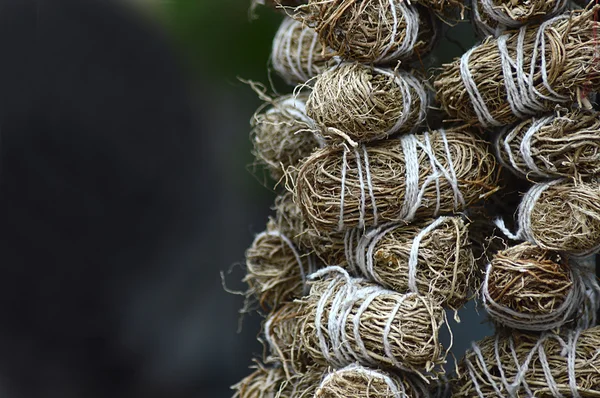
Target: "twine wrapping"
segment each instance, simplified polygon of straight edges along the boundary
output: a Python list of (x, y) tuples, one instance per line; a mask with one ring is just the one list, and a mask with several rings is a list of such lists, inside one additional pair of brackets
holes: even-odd
[(233, 398), (314, 398), (315, 391), (319, 384), (322, 373), (310, 371), (301, 375), (296, 375), (288, 378), (282, 368), (277, 367), (273, 368), (268, 368), (258, 364), (254, 372), (232, 387), (235, 392)]
[(552, 333), (534, 334), (515, 332), (511, 335), (503, 334), (487, 338), (478, 343), (473, 343), (472, 350), (468, 351), (459, 369), (460, 377), (455, 381), (453, 397), (471, 397), (488, 398), (492, 397), (511, 398), (530, 397), (543, 398), (560, 397), (585, 398), (600, 397), (600, 336), (600, 326), (583, 331), (578, 330), (562, 335)]
[(568, 0), (545, 0), (523, 1), (501, 0), (472, 0), (471, 3), (473, 25), (478, 33), (482, 36), (499, 36), (505, 29), (516, 28), (531, 22), (535, 22), (555, 16), (564, 12), (567, 8), (569, 4)]
[(348, 0), (309, 0), (304, 13), (298, 14), (308, 26), (314, 27), (325, 47), (330, 47), (342, 58), (369, 64), (390, 64), (398, 60), (404, 61), (422, 57), (430, 52), (437, 39), (438, 29), (434, 15), (427, 9), (413, 5), (403, 0), (368, 0), (364, 1)]
[(290, 166), (296, 166), (300, 160), (309, 155), (322, 144), (313, 132), (315, 128), (314, 122), (306, 115), (305, 104), (307, 97), (302, 94), (296, 96), (288, 95), (273, 99), (261, 93), (261, 98), (267, 102), (259, 108), (252, 118), (251, 124), (253, 128), (251, 135), (253, 146), (253, 153), (258, 163), (265, 165), (274, 181), (279, 181)]
[[(571, 327), (587, 325), (597, 308), (586, 309), (587, 305), (588, 286), (595, 289), (589, 293), (598, 292), (598, 286), (595, 274), (588, 269), (570, 266), (568, 259), (556, 253), (545, 250), (526, 242), (497, 253), (488, 266), (481, 292), (482, 300), (489, 315), (499, 324), (515, 329), (535, 331), (551, 330), (566, 325)], [(578, 325), (574, 321), (578, 312), (583, 323)]]
[(363, 280), (352, 278), (341, 267), (328, 267), (312, 275), (312, 279), (328, 276), (327, 279), (313, 282), (309, 295), (302, 300), (305, 314), (301, 322), (301, 337), (303, 347), (316, 363), (338, 367), (348, 366), (356, 362), (366, 366), (388, 367), (415, 372), (423, 377), (423, 371), (435, 374), (443, 373), (441, 366), (445, 361), (446, 354), (439, 340), (439, 332), (446, 322), (444, 310), (428, 298), (413, 293), (407, 294), (399, 294)]
[(374, 68), (356, 63), (347, 63), (329, 69), (317, 78), (306, 104), (306, 112), (320, 128), (325, 138), (337, 142), (347, 140), (351, 142), (365, 142), (383, 139), (395, 133), (402, 133), (412, 132), (425, 121), (430, 100), (428, 92), (422, 80), (406, 71)]
[(459, 119), (471, 124), (480, 124), (485, 127), (507, 125), (540, 113), (548, 112), (558, 104), (580, 103), (589, 107), (585, 93), (599, 89), (600, 81), (596, 32), (600, 24), (592, 19), (597, 7), (587, 11), (578, 10), (556, 17), (539, 25), (525, 26), (517, 31), (510, 31), (496, 39), (490, 38), (466, 52), (460, 59), (446, 65), (434, 84), (438, 99), (446, 112), (453, 118)]
[(489, 153), (485, 143), (466, 131), (460, 130), (439, 130), (417, 135), (404, 135), (398, 139), (382, 141), (350, 149), (328, 147), (318, 151), (303, 161), (299, 169), (296, 183), (294, 200), (301, 208), (306, 221), (314, 228), (326, 234), (336, 230), (341, 231), (355, 227), (363, 228), (377, 226), (381, 223), (390, 222), (411, 221), (417, 218), (430, 218), (446, 213), (460, 212), (467, 206), (485, 197), (496, 190), (495, 157)]
[(506, 127), (496, 136), (495, 145), (498, 158), (502, 164), (517, 175), (530, 179), (542, 179), (563, 177), (590, 178), (600, 174), (600, 119), (596, 113), (589, 113), (574, 111), (561, 116), (554, 115), (533, 118), (512, 127)]
[(263, 309), (276, 309), (286, 302), (303, 296), (306, 291), (305, 281), (307, 276), (317, 269), (317, 261), (314, 256), (301, 253), (289, 238), (277, 230), (273, 222), (270, 222), (266, 231), (257, 235), (251, 246), (246, 252), (246, 263), (247, 273), (243, 281), (249, 285), (246, 294), (246, 308), (250, 307), (255, 296)]
[(367, 368), (357, 364), (353, 364), (341, 369), (331, 371), (325, 375), (316, 391), (314, 398), (357, 398), (361, 397), (376, 398), (420, 398), (431, 397), (430, 393), (422, 382), (404, 374), (397, 375), (374, 369)]
[(271, 57), (271, 62), (275, 71), (289, 84), (294, 85), (298, 83), (304, 83), (326, 70), (331, 64), (336, 62), (333, 55), (332, 51), (324, 48), (319, 40), (315, 31), (309, 27), (305, 26), (300, 22), (288, 17), (284, 19), (275, 36), (273, 43)]
[(499, 219), (496, 223), (500, 230), (509, 238), (515, 240), (526, 240), (546, 250), (564, 252), (576, 256), (586, 256), (596, 253), (600, 248), (600, 185), (596, 182), (584, 183), (561, 179), (535, 185), (524, 195), (518, 210), (518, 229), (515, 235), (505, 227), (503, 220)]

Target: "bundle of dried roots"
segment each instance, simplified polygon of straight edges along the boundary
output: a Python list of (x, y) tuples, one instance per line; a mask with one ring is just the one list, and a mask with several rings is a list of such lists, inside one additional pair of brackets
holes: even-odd
[(575, 327), (574, 317), (578, 311), (582, 311), (586, 304), (586, 284), (583, 280), (594, 281), (596, 275), (588, 270), (570, 266), (568, 258), (525, 242), (497, 253), (492, 260), (487, 269), (481, 293), (484, 305), (490, 316), (501, 325), (522, 330), (540, 331), (556, 329), (570, 322), (570, 327)]
[(568, 0), (545, 0), (525, 1), (503, 0), (472, 0), (472, 18), (475, 29), (483, 36), (496, 36), (500, 35), (502, 31), (508, 28), (515, 28), (533, 22), (537, 22), (560, 14), (566, 10), (569, 4)]
[(305, 278), (317, 268), (316, 259), (311, 255), (301, 253), (295, 246), (292, 241), (278, 230), (272, 220), (268, 226), (267, 230), (257, 235), (251, 246), (246, 252), (246, 263), (247, 273), (243, 281), (248, 284), (246, 308), (250, 307), (253, 300), (257, 299), (263, 309), (276, 309), (286, 302), (301, 297), (305, 293)]
[(600, 248), (600, 183), (596, 182), (584, 183), (561, 179), (535, 185), (524, 195), (518, 211), (518, 229), (516, 234), (510, 233), (499, 219), (498, 225), (508, 237), (514, 240), (526, 240), (546, 250), (568, 253), (577, 256), (584, 256), (596, 253)]
[(308, 4), (300, 16), (309, 25), (316, 30), (325, 47), (330, 47), (342, 58), (370, 64), (388, 64), (398, 60), (409, 60), (425, 56), (431, 49), (435, 43), (438, 32), (436, 21), (433, 15), (428, 9), (412, 5), (404, 0), (308, 0)]
[(485, 143), (466, 130), (455, 129), (434, 131), (416, 135), (405, 135), (397, 139), (386, 140), (355, 147), (351, 149), (328, 147), (318, 151), (302, 162), (295, 186), (295, 201), (301, 208), (306, 220), (312, 227), (325, 234), (337, 230), (341, 231), (355, 227), (371, 227), (387, 222), (411, 221), (417, 218), (430, 218), (445, 213), (460, 212), (467, 206), (487, 196), (496, 189), (497, 176), (495, 158), (489, 151)]
[(282, 368), (277, 367), (273, 368), (267, 368), (259, 364), (254, 372), (232, 387), (236, 392), (232, 398), (313, 398), (317, 387), (318, 387), (322, 373), (314, 372), (308, 372), (305, 374), (292, 376), (288, 378)]
[(445, 66), (434, 84), (438, 99), (444, 109), (451, 117), (475, 124), (479, 123), (484, 126), (503, 126), (553, 109), (557, 103), (570, 104), (576, 101), (589, 106), (585, 94), (600, 88), (600, 65), (597, 61), (597, 38), (596, 32), (600, 25), (594, 18), (597, 7), (586, 11), (576, 10), (564, 15), (558, 16), (540, 25), (527, 25), (516, 31), (510, 31), (496, 39), (490, 37), (468, 51), (459, 59)]
[(315, 398), (357, 398), (361, 397), (378, 398), (409, 398), (430, 397), (429, 392), (423, 382), (405, 374), (397, 375), (383, 371), (367, 368), (357, 364), (353, 364), (344, 368), (332, 371), (325, 375), (315, 393)]
[(261, 98), (267, 102), (257, 110), (251, 122), (253, 128), (251, 136), (254, 149), (253, 153), (259, 163), (265, 165), (274, 181), (279, 181), (284, 175), (285, 171), (288, 167), (297, 165), (300, 160), (309, 155), (320, 145), (317, 138), (313, 132), (315, 128), (314, 122), (306, 115), (305, 106), (307, 96), (303, 94), (295, 95), (286, 95), (276, 99), (270, 98), (262, 93), (260, 93)]
[(521, 177), (537, 179), (542, 179), (573, 176), (577, 178), (589, 178), (600, 175), (600, 120), (597, 113), (590, 113), (575, 111), (560, 115), (551, 115), (544, 117), (538, 117), (527, 120), (513, 127), (504, 128), (497, 137), (495, 142), (498, 159), (508, 168)]
[(473, 345), (473, 350), (468, 351), (460, 367), (460, 376), (454, 383), (453, 397), (503, 398), (508, 397), (534, 397), (538, 398), (567, 397), (591, 398), (600, 396), (600, 350), (600, 327), (583, 330), (572, 331), (562, 335), (550, 333), (540, 335), (536, 333), (506, 332), (494, 337), (489, 337)]
[(359, 279), (352, 278), (341, 267), (329, 267), (314, 274), (314, 278), (330, 276), (326, 279), (317, 281), (311, 286), (310, 294), (302, 300), (304, 314), (300, 322), (302, 346), (317, 363), (337, 367), (347, 366), (357, 362), (365, 366), (388, 367), (415, 372), (422, 375), (424, 371), (436, 374), (443, 371), (440, 365), (444, 363), (447, 352), (443, 348), (439, 340), (440, 330), (446, 322), (444, 309), (427, 297), (412, 293), (403, 295)]
[(405, 71), (369, 67), (358, 63), (346, 63), (329, 69), (317, 78), (306, 104), (306, 113), (320, 128), (325, 138), (335, 141), (365, 142), (387, 138), (390, 134), (411, 132), (424, 122), (427, 115), (427, 107), (429, 103), (429, 95), (422, 79)]
[(335, 62), (332, 51), (323, 47), (314, 30), (291, 18), (285, 18), (275, 36), (272, 49), (271, 60), (274, 70), (289, 84), (294, 85), (298, 83), (304, 83), (323, 72)]

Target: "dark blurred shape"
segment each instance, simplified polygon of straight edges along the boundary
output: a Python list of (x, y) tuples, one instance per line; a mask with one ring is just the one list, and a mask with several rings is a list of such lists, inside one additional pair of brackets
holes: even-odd
[(197, 204), (202, 189), (209, 190), (214, 182), (203, 160), (202, 139), (182, 75), (163, 37), (116, 0), (0, 0), (0, 212), (0, 382), (8, 397), (133, 397), (138, 393), (148, 350), (132, 350), (124, 344), (122, 326), (133, 288), (165, 269), (174, 258), (168, 255), (173, 246), (201, 253), (205, 246), (199, 227), (203, 209)]

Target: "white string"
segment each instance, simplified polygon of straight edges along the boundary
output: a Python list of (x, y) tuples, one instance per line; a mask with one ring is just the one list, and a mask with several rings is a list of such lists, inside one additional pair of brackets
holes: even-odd
[[(544, 375), (545, 383), (555, 397), (565, 397), (560, 392), (560, 388), (552, 374), (552, 369), (548, 361), (548, 354), (544, 349), (544, 342), (552, 339), (558, 342), (562, 350), (559, 355), (566, 358), (570, 393), (569, 397), (582, 398), (578, 390), (575, 370), (576, 352), (577, 343), (582, 330), (576, 330), (568, 333), (566, 340), (554, 333), (548, 332), (542, 333), (536, 343), (520, 364), (517, 359), (515, 343), (512, 336), (507, 337), (511, 356), (517, 371), (512, 379), (507, 375), (503, 365), (502, 356), (499, 348), (501, 336), (497, 334), (494, 341), (494, 364), (497, 374), (492, 375), (489, 370), (492, 366), (488, 364), (478, 344), (472, 342), (475, 364), (472, 356), (466, 356), (464, 360), (470, 377), (479, 398), (484, 398), (490, 395), (482, 393), (479, 377), (483, 378), (484, 383), (489, 385), (498, 397), (505, 397), (516, 398), (524, 396), (519, 391), (520, 386), (524, 389), (528, 397), (534, 396), (526, 378), (526, 374), (537, 353), (537, 362), (541, 368)], [(498, 378), (504, 390), (503, 392), (496, 380)], [(553, 351), (552, 355), (558, 355)]]
[[(517, 38), (515, 60), (511, 57), (507, 43), (513, 34), (501, 35), (496, 41), (499, 53), (502, 72), (502, 76), (507, 94), (507, 100), (514, 115), (520, 118), (524, 118), (546, 110), (543, 101), (561, 103), (569, 100), (568, 96), (561, 95), (554, 91), (548, 77), (546, 54), (546, 43), (545, 34), (547, 29), (560, 20), (568, 18), (564, 15), (560, 15), (541, 24), (537, 29), (536, 37), (533, 47), (529, 66), (525, 65), (525, 39), (528, 26), (521, 27)], [(474, 80), (469, 65), (471, 54), (480, 46), (475, 46), (464, 54), (461, 58), (460, 67), (461, 79), (466, 89), (477, 117), (483, 127), (502, 126), (503, 124), (494, 118), (477, 87), (477, 83)], [(539, 79), (538, 74), (540, 74), (543, 85), (550, 94), (543, 94), (536, 87)]]
[(310, 272), (306, 272), (301, 256), (299, 252), (296, 248), (292, 241), (286, 236), (277, 230), (273, 230), (269, 231), (265, 231), (257, 235), (254, 242), (258, 242), (266, 236), (270, 236), (279, 238), (291, 251), (299, 267), (301, 275), (302, 281), (305, 282), (308, 275), (310, 275), (311, 268), (309, 259), (308, 271)]
[[(402, 358), (396, 358), (393, 354), (391, 346), (398, 343), (390, 340), (390, 334), (392, 322), (399, 322), (396, 314), (404, 300), (413, 294), (402, 295), (375, 284), (366, 284), (364, 279), (351, 277), (346, 270), (337, 266), (331, 266), (320, 270), (309, 276), (311, 280), (327, 277), (331, 279), (317, 304), (315, 319), (315, 330), (319, 343), (319, 347), (326, 361), (335, 367), (342, 367), (358, 361), (363, 364), (377, 367), (381, 360), (372, 356), (367, 349), (359, 329), (361, 325), (360, 321), (364, 313), (370, 310), (370, 305), (376, 297), (391, 295), (397, 298), (398, 304), (394, 310), (388, 314), (388, 318), (382, 339), (386, 359), (400, 369), (408, 370), (402, 363)], [(352, 325), (352, 340), (346, 336), (347, 325)], [(325, 324), (323, 324), (323, 315), (328, 311), (330, 311)], [(355, 308), (359, 302), (362, 302), (359, 308)], [(353, 310), (357, 311), (351, 315)]]
[(334, 370), (326, 375), (321, 382), (315, 396), (321, 396), (319, 391), (327, 386), (335, 378), (342, 378), (347, 374), (354, 379), (357, 375), (363, 377), (367, 382), (364, 388), (369, 388), (375, 380), (381, 380), (386, 386), (389, 391), (379, 391), (381, 393), (394, 398), (410, 398), (403, 384), (395, 380), (388, 374), (381, 371), (364, 367), (358, 364), (353, 364), (340, 369)]
[[(389, 42), (378, 57), (374, 61), (375, 64), (383, 64), (395, 61), (401, 58), (406, 58), (412, 56), (415, 45), (417, 42), (421, 23), (418, 9), (414, 6), (407, 4), (403, 1), (395, 0), (388, 0), (389, 8), (393, 21), (392, 30)], [(398, 28), (399, 24), (403, 18), (405, 26), (404, 31), (399, 32)], [(405, 34), (403, 39), (399, 44), (400, 34)], [(394, 51), (390, 50), (395, 47)]]

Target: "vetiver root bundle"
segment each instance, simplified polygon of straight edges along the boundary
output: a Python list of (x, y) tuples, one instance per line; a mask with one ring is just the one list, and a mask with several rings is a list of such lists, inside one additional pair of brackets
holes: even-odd
[(444, 310), (427, 297), (412, 293), (403, 295), (359, 279), (352, 278), (341, 267), (329, 267), (314, 274), (315, 278), (330, 275), (328, 279), (317, 281), (312, 285), (309, 295), (302, 300), (305, 315), (301, 321), (301, 332), (302, 346), (317, 363), (337, 367), (347, 366), (357, 362), (365, 366), (386, 367), (412, 371), (421, 374), (428, 372), (438, 373), (442, 372), (441, 366), (445, 361), (446, 352), (439, 341), (439, 334), (442, 327), (446, 322)]
[(600, 27), (600, 23), (594, 21), (595, 8), (587, 11), (577, 10), (554, 18), (540, 25), (526, 26), (517, 31), (510, 31), (496, 39), (490, 38), (466, 52), (461, 58), (446, 66), (434, 83), (439, 101), (444, 109), (451, 117), (465, 121), (470, 124), (480, 124), (484, 126), (503, 126), (553, 109), (557, 103), (569, 105), (577, 101), (587, 102), (584, 92), (597, 90), (600, 86), (600, 72), (597, 60), (597, 40), (595, 32)]
[(308, 97), (301, 93), (297, 96), (286, 95), (276, 99), (272, 99), (260, 93), (260, 96), (267, 101), (254, 115), (252, 121), (253, 130), (252, 132), (253, 152), (258, 162), (264, 164), (270, 172), (272, 178), (276, 181), (280, 180), (289, 166), (295, 166), (303, 158), (309, 155), (320, 146), (319, 142), (313, 131), (316, 127), (311, 119), (305, 114), (305, 102)]
[(348, 59), (370, 64), (389, 64), (399, 60), (409, 60), (423, 57), (431, 50), (436, 40), (438, 30), (433, 14), (424, 8), (409, 4), (404, 0), (367, 0), (363, 1), (349, 0), (309, 0), (304, 13), (300, 14), (306, 23), (315, 29), (325, 46), (331, 48), (344, 59)]
[(274, 309), (279, 307), (286, 302), (302, 296), (304, 292), (306, 277), (316, 269), (316, 259), (310, 255), (302, 254), (295, 246), (292, 241), (278, 230), (273, 222), (269, 222), (267, 230), (257, 235), (253, 243), (246, 253), (246, 263), (247, 273), (244, 280), (249, 287), (246, 293), (248, 306), (253, 298), (257, 297), (259, 303), (263, 309), (269, 308)]
[(356, 227), (371, 227), (386, 222), (411, 221), (416, 218), (429, 218), (444, 213), (460, 212), (467, 206), (487, 196), (496, 189), (495, 157), (489, 152), (486, 144), (465, 130), (438, 130), (417, 135), (405, 135), (397, 139), (386, 140), (356, 147), (351, 150), (328, 147), (318, 151), (302, 162), (295, 186), (295, 201), (301, 208), (307, 222), (316, 229), (324, 233)]
[(426, 388), (420, 380), (416, 380), (412, 377), (405, 374), (399, 376), (382, 371), (368, 368), (355, 364), (343, 368), (332, 371), (324, 376), (319, 386), (316, 391), (314, 398), (410, 398), (429, 397), (430, 395)]
[(308, 372), (302, 375), (298, 375), (288, 378), (282, 368), (277, 367), (273, 368), (267, 368), (258, 364), (256, 371), (249, 375), (236, 385), (232, 387), (236, 392), (232, 398), (314, 398), (315, 391), (319, 384), (322, 373), (314, 372)]
[(555, 16), (565, 11), (568, 5), (568, 0), (515, 1), (511, 0), (472, 0), (471, 4), (473, 16), (473, 23), (477, 31), (484, 36), (498, 36), (505, 28), (516, 28), (533, 21), (538, 21)]
[(515, 332), (511, 335), (504, 334), (486, 338), (473, 346), (473, 350), (467, 353), (460, 367), (460, 378), (454, 382), (453, 397), (477, 397), (481, 398), (530, 397), (542, 398), (563, 397), (578, 397), (585, 398), (600, 397), (600, 338), (600, 327), (595, 327), (583, 331), (579, 330), (563, 335), (545, 333), (541, 335)]
[(375, 68), (356, 63), (347, 63), (332, 68), (320, 75), (316, 80), (306, 104), (306, 112), (321, 129), (323, 135), (329, 140), (340, 141), (347, 139), (351, 141), (365, 142), (387, 138), (388, 136), (398, 132), (411, 132), (425, 121), (430, 96), (422, 80), (406, 71)]
[(573, 176), (577, 178), (589, 178), (600, 175), (600, 120), (599, 114), (575, 111), (560, 115), (554, 115), (532, 118), (513, 127), (504, 128), (501, 133), (497, 136), (496, 145), (497, 156), (501, 163), (518, 175), (527, 178), (542, 179)]
[(304, 83), (326, 70), (331, 64), (335, 62), (332, 50), (324, 49), (314, 30), (291, 18), (285, 18), (278, 31), (273, 42), (271, 60), (274, 70), (289, 84)]
[(586, 298), (586, 280), (593, 283), (596, 275), (588, 270), (570, 266), (568, 259), (554, 252), (548, 251), (526, 242), (497, 253), (492, 260), (487, 269), (481, 293), (484, 306), (492, 318), (501, 325), (522, 330), (540, 331), (558, 328), (571, 321), (571, 327), (577, 326), (574, 317), (579, 311), (587, 319), (582, 319), (585, 323), (591, 314), (585, 314)]
[(600, 186), (598, 182), (583, 183), (563, 179), (534, 185), (524, 196), (518, 210), (518, 230), (516, 234), (511, 234), (499, 220), (498, 225), (509, 238), (516, 240), (527, 240), (546, 250), (564, 252), (577, 256), (586, 256), (597, 252), (600, 248)]

